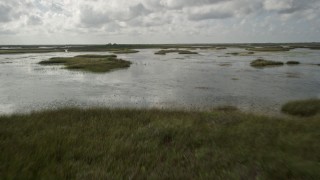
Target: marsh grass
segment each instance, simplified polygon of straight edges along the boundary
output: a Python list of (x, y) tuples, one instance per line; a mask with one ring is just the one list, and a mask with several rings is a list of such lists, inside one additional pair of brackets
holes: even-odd
[(259, 47), (247, 48), (246, 50), (250, 51), (254, 51), (269, 52), (278, 52), (285, 51), (289, 51), (294, 48), (289, 48), (278, 46), (280, 47)]
[(91, 54), (88, 54), (84, 55), (79, 55), (74, 57), (87, 58), (115, 58), (118, 56), (114, 55), (99, 55)]
[(285, 64), (282, 62), (277, 61), (273, 61), (261, 59), (258, 59), (253, 61), (249, 64), (252, 66), (255, 67), (259, 67), (274, 66), (280, 66)]
[(214, 49), (219, 50), (223, 50), (228, 48), (226, 47), (217, 47)]
[(297, 61), (296, 61), (289, 61), (285, 64), (292, 65), (297, 65), (301, 63)]
[(318, 99), (310, 99), (308, 100), (301, 100), (289, 102), (282, 106), (282, 107), (281, 111), (287, 114), (299, 116), (316, 116), (314, 115), (320, 114), (320, 100)]
[(113, 55), (78, 55), (80, 56), (70, 57), (57, 57), (51, 58), (48, 60), (39, 62), (39, 64), (44, 65), (65, 65), (66, 70), (67, 69), (74, 70), (78, 70), (91, 72), (100, 73), (108, 72), (112, 70), (122, 68), (126, 68), (130, 66), (131, 62), (120, 59), (117, 59), (117, 56)]
[(232, 64), (230, 63), (222, 63), (218, 65), (224, 67), (232, 66)]
[(176, 49), (174, 50), (170, 49), (172, 50), (161, 50), (154, 53), (157, 55), (166, 55), (167, 53), (171, 53), (186, 54), (198, 54), (198, 52), (191, 51), (185, 50), (180, 50)]
[(161, 110), (153, 109), (149, 110), (113, 109), (96, 108), (84, 110), (73, 108), (63, 109), (0, 117), (0, 178), (5, 179), (320, 179), (319, 151), (320, 147), (319, 133), (320, 125), (320, 118), (271, 118), (247, 114), (225, 108), (220, 111), (199, 111)]
[(34, 53), (43, 53), (60, 52), (64, 52), (64, 50), (62, 49), (0, 49), (0, 54), (17, 54)]
[(116, 54), (127, 54), (138, 53), (139, 51), (138, 50), (130, 49), (108, 49), (108, 51), (113, 53)]
[(234, 52), (230, 53), (225, 53), (229, 55), (240, 56), (249, 56), (255, 54), (255, 52)]

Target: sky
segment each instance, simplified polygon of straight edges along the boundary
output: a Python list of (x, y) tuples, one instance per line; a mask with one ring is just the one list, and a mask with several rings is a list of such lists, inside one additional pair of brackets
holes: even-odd
[(320, 0), (0, 0), (0, 44), (96, 44), (119, 43), (141, 44), (160, 43), (245, 43), (310, 42), (320, 42)]

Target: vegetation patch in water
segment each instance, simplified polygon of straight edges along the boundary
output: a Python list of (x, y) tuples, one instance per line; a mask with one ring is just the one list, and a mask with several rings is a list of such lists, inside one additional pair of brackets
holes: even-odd
[(0, 54), (17, 54), (34, 53), (43, 53), (60, 52), (64, 52), (64, 50), (62, 49), (0, 49)]
[(254, 67), (259, 67), (274, 66), (280, 66), (285, 64), (283, 62), (275, 61), (261, 59), (257, 59), (257, 60), (252, 61), (250, 65)]
[(225, 67), (229, 66), (232, 66), (232, 64), (228, 63), (223, 63), (219, 64), (219, 66)]
[(166, 55), (167, 53), (171, 53), (186, 54), (198, 54), (198, 52), (191, 51), (185, 50), (161, 50), (154, 53), (157, 55)]
[(87, 58), (117, 58), (117, 56), (115, 55), (102, 55), (90, 54), (87, 54), (83, 55), (79, 55), (74, 57)]
[(109, 49), (108, 51), (113, 53), (116, 54), (127, 54), (138, 53), (139, 51), (138, 50), (130, 49)]
[(281, 111), (287, 114), (299, 116), (313, 116), (319, 114), (320, 114), (320, 99), (311, 99), (307, 100), (301, 100), (289, 102), (282, 106), (282, 107)]
[(228, 48), (226, 47), (217, 47), (214, 49), (219, 50), (223, 50)]
[(117, 56), (113, 55), (78, 55), (80, 56), (70, 57), (57, 57), (51, 58), (48, 60), (39, 62), (39, 64), (44, 65), (65, 65), (67, 69), (74, 70), (80, 70), (84, 71), (100, 73), (107, 72), (114, 69), (125, 68), (129, 67), (131, 63), (131, 62), (120, 59), (117, 59)]
[(289, 61), (285, 64), (292, 65), (297, 65), (301, 63), (297, 61), (296, 61)]
[(255, 54), (255, 52), (234, 52), (232, 53), (225, 53), (227, 54), (237, 56), (247, 56)]
[(319, 138), (320, 118), (316, 117), (304, 118), (295, 118), (289, 117), (283, 118), (258, 116), (237, 111), (233, 108), (224, 107), (220, 110), (208, 111), (155, 110), (157, 109), (145, 110), (93, 108), (87, 110), (72, 108), (31, 113), (22, 115), (0, 116), (0, 145), (1, 149), (0, 158), (0, 178), (5, 179), (131, 179), (252, 179), (320, 179), (319, 162), (319, 155), (320, 143)]
[(285, 51), (289, 51), (293, 48), (285, 47), (287, 48), (283, 47), (256, 47), (252, 48), (247, 48), (248, 51), (254, 51), (269, 52), (274, 52)]

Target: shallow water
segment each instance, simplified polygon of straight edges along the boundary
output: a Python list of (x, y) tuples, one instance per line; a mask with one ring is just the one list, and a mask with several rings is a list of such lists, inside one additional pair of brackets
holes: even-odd
[[(94, 106), (121, 107), (196, 108), (209, 108), (221, 105), (231, 105), (236, 106), (245, 111), (277, 114), (282, 104), (290, 100), (312, 98), (320, 98), (320, 67), (312, 64), (320, 64), (320, 50), (296, 49), (289, 52), (258, 52), (254, 55), (246, 56), (239, 56), (227, 55), (228, 52), (240, 52), (245, 50), (229, 48), (225, 50), (198, 50), (199, 55), (182, 55), (176, 54), (154, 55), (155, 49), (140, 50), (138, 54), (131, 54), (119, 55), (120, 58), (133, 62), (130, 68), (118, 70), (109, 73), (99, 74), (66, 70), (58, 66), (43, 66), (36, 64), (40, 61), (59, 56), (73, 56), (81, 54), (94, 54), (92, 53), (55, 53), (8, 55), (0, 55), (0, 114), (6, 114), (16, 112), (27, 112), (35, 110), (57, 108), (67, 106), (89, 107)], [(292, 66), (271, 67), (260, 69), (250, 67), (250, 62), (258, 57), (262, 57), (269, 60), (289, 61), (294, 60), (300, 61), (302, 65)], [(106, 53), (93, 53), (97, 54), (108, 54)]]

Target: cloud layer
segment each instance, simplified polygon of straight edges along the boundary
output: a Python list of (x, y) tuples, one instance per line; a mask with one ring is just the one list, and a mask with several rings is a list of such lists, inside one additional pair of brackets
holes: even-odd
[(189, 43), (250, 42), (283, 42), (310, 41), (320, 41), (319, 31), (320, 27), (320, 0), (314, 0), (226, 0), (133, 0), (129, 1), (125, 0), (28, 0), (22, 1), (18, 0), (0, 0), (0, 44), (55, 44), (78, 43), (106, 43), (110, 42), (125, 43)]

